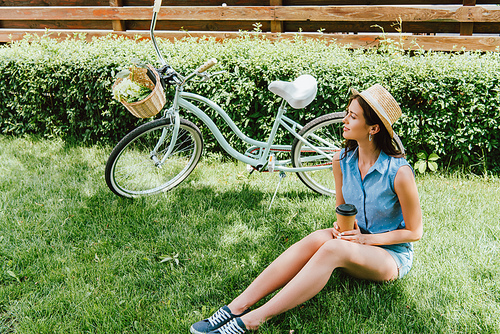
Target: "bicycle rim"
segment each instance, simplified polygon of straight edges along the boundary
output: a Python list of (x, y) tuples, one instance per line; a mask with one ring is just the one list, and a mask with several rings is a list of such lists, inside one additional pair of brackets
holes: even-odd
[[(109, 187), (115, 194), (126, 197), (136, 197), (158, 193), (172, 189), (185, 179), (192, 171), (198, 162), (202, 153), (203, 143), (200, 131), (194, 124), (181, 118), (179, 131), (175, 145), (169, 156), (165, 158), (171, 142), (174, 127), (168, 119), (160, 119), (141, 126), (130, 133), (116, 146), (111, 155), (106, 166), (106, 180)], [(165, 139), (160, 142), (162, 135)]]
[[(295, 139), (292, 145), (292, 163), (294, 167), (304, 167), (329, 166), (329, 168), (319, 170), (304, 172), (298, 172), (297, 175), (304, 184), (315, 192), (328, 196), (335, 195), (335, 183), (331, 165), (332, 161), (314, 150), (310, 146), (299, 140)], [(308, 123), (299, 133), (299, 134), (313, 146), (320, 148), (329, 155), (332, 156), (341, 149), (343, 140), (343, 125), (342, 120), (345, 114), (343, 113), (335, 113), (322, 116)]]

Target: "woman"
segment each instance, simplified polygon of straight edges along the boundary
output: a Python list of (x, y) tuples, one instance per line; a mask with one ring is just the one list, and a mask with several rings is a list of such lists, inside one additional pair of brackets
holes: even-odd
[[(392, 144), (393, 132), (392, 125), (401, 115), (400, 107), (388, 91), (378, 84), (360, 93), (353, 89), (347, 113), (343, 120), (344, 126), (343, 136), (346, 140), (345, 148), (334, 156), (333, 167), (336, 189), (336, 205), (347, 203), (356, 205), (358, 212), (353, 230), (340, 233), (336, 221), (333, 228), (316, 231), (294, 244), (282, 254), (254, 280), (244, 292), (209, 318), (191, 325), (191, 333), (229, 334), (246, 333), (250, 330), (256, 330), (263, 322), (312, 298), (325, 286), (334, 270), (338, 268), (357, 278), (378, 281), (388, 281), (402, 278), (411, 268), (413, 256), (412, 242), (420, 239), (422, 235), (422, 223), (420, 203), (413, 171), (401, 154)], [(265, 304), (254, 310), (248, 310), (261, 299), (281, 288), (279, 292)]]

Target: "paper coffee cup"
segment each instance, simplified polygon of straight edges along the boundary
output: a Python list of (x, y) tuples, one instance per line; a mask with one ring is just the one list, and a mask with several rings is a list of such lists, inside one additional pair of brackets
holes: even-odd
[(340, 232), (342, 232), (354, 229), (354, 225), (355, 217), (358, 211), (354, 205), (350, 204), (342, 204), (336, 207), (337, 222)]

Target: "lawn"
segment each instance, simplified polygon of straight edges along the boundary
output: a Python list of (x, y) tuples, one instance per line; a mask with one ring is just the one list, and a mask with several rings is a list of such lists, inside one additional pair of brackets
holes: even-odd
[[(104, 182), (104, 166), (111, 147), (86, 147), (70, 146), (60, 140), (16, 139), (0, 136), (0, 333), (188, 333), (189, 326), (231, 300), (271, 261), (294, 242), (316, 229), (332, 226), (334, 199), (320, 196), (309, 190), (292, 174), (284, 179), (271, 209), (267, 209), (278, 181), (278, 174), (247, 174), (244, 165), (224, 161), (217, 156), (205, 157), (187, 181), (171, 192), (136, 200), (126, 200), (113, 195)], [(317, 296), (299, 307), (271, 320), (262, 327), (259, 333), (366, 333), (500, 333), (500, 178), (493, 176), (435, 174), (417, 177), (424, 218), (424, 236), (415, 246), (415, 260), (413, 270), (402, 280), (391, 283), (374, 283), (353, 279), (340, 272), (335, 272), (324, 290)]]

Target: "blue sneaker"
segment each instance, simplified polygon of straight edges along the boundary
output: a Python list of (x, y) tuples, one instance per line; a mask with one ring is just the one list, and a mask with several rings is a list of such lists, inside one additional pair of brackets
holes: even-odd
[(191, 326), (190, 331), (193, 334), (206, 334), (215, 330), (224, 325), (233, 319), (242, 315), (248, 312), (248, 310), (239, 315), (232, 314), (230, 310), (227, 306), (223, 306), (210, 317), (201, 321), (197, 322)]
[(209, 332), (208, 334), (241, 334), (248, 333), (248, 331), (245, 325), (242, 320), (238, 317), (231, 320), (224, 325), (220, 327), (219, 328)]

